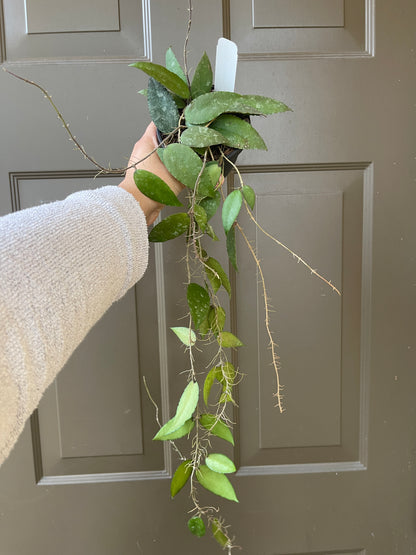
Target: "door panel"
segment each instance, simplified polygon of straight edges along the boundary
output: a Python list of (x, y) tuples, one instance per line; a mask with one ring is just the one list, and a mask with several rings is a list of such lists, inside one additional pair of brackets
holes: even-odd
[[(238, 42), (240, 55), (236, 91), (274, 96), (290, 105), (294, 112), (254, 121), (270, 148), (267, 152), (246, 152), (239, 157), (240, 171), (257, 193), (256, 214), (265, 228), (343, 290), (341, 298), (243, 217), (242, 224), (261, 260), (273, 310), (271, 326), (279, 348), (285, 412), (280, 416), (271, 396), (276, 387), (264, 325), (264, 299), (253, 260), (239, 237), (239, 274), (230, 273), (235, 284), (230, 325), (246, 344), (235, 360), (245, 377), (239, 388), (237, 474), (233, 479), (241, 503), (225, 505), (224, 514), (245, 554), (256, 555), (405, 555), (416, 551), (414, 519), (416, 450), (414, 428), (415, 197), (414, 34), (415, 5), (408, 0), (379, 0), (339, 1), (195, 0), (189, 65), (194, 68), (204, 48), (213, 61), (217, 38), (223, 34)], [(143, 279), (95, 325), (46, 394), (14, 450), (0, 470), (0, 553), (6, 555), (91, 555), (192, 553), (211, 554), (217, 549), (211, 540), (191, 537), (185, 525), (189, 503), (185, 493), (170, 501), (168, 480), (177, 464), (176, 456), (152, 439), (157, 427), (154, 408), (145, 391), (143, 376), (166, 421), (184, 385), (175, 377), (187, 366), (186, 357), (166, 329), (185, 313), (180, 240), (151, 248), (150, 265)], [(162, 63), (169, 44), (181, 56), (187, 21), (187, 1), (111, 0), (66, 3), (35, 0), (0, 0), (0, 60), (13, 70), (46, 86), (87, 151), (105, 165), (123, 166), (137, 137), (144, 131), (149, 117), (145, 100), (136, 94), (148, 80), (126, 64), (143, 58)], [(72, 147), (53, 112), (38, 91), (0, 72), (0, 210), (2, 214), (65, 196), (80, 189), (119, 182), (119, 178), (100, 177)], [(225, 263), (224, 253), (214, 244), (213, 255)], [(235, 175), (229, 175), (228, 188), (238, 185)], [(213, 502), (201, 492), (202, 503)]]

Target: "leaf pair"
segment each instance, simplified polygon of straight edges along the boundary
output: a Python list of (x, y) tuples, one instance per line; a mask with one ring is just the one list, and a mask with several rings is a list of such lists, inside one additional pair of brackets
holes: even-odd
[[(196, 68), (191, 84), (191, 97), (195, 98), (200, 95), (211, 91), (213, 82), (213, 75), (210, 61), (206, 53), (204, 53)], [(171, 47), (166, 51), (166, 68), (177, 75), (179, 77), (186, 83), (188, 82), (184, 72), (175, 55)]]
[[(192, 429), (194, 422), (189, 423), (197, 405), (199, 396), (199, 387), (197, 382), (190, 382), (186, 387), (182, 394), (177, 407), (175, 416), (171, 419), (163, 426), (160, 429), (153, 439), (156, 440), (167, 440), (176, 439), (185, 435)], [(182, 435), (178, 436), (177, 434), (179, 430)]]
[(185, 130), (181, 136), (181, 143), (194, 148), (202, 148), (222, 144), (233, 148), (242, 149), (258, 149), (267, 150), (265, 143), (257, 131), (252, 127), (250, 123), (232, 114), (223, 114), (214, 120), (209, 126), (197, 125), (193, 125)]
[(282, 112), (290, 110), (286, 105), (271, 98), (257, 95), (242, 95), (233, 92), (219, 91), (215, 91), (200, 96), (191, 102), (185, 109), (185, 116), (187, 125), (200, 125), (212, 121), (222, 114), (227, 113), (235, 113), (255, 115), (265, 115)]

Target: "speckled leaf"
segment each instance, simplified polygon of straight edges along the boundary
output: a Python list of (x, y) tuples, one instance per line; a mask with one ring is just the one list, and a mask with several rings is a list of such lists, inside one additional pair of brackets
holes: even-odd
[[(213, 278), (217, 286), (218, 282), (218, 278), (221, 284), (225, 289), (230, 296), (231, 294), (231, 287), (229, 279), (227, 275), (219, 262), (213, 257), (209, 257), (205, 263), (209, 268), (206, 268), (206, 272), (210, 280)], [(219, 287), (217, 287), (215, 291), (218, 291)]]
[(201, 148), (221, 144), (229, 144), (225, 142), (227, 139), (219, 132), (211, 128), (202, 126), (193, 126), (187, 128), (181, 135), (181, 143), (191, 147)]
[(176, 103), (167, 89), (153, 78), (149, 79), (147, 98), (149, 111), (151, 118), (159, 130), (163, 133), (170, 133), (178, 127), (179, 113)]
[(232, 473), (236, 472), (236, 468), (233, 462), (225, 455), (218, 453), (213, 453), (206, 457), (205, 461), (207, 466), (213, 471), (219, 473), (225, 474)]
[(231, 431), (225, 423), (220, 420), (218, 420), (216, 416), (212, 414), (202, 414), (200, 417), (200, 424), (212, 434), (231, 443), (234, 446), (234, 440)]
[(196, 68), (191, 84), (191, 97), (195, 98), (203, 94), (211, 92), (213, 81), (213, 76), (211, 64), (209, 59), (205, 51)]
[(215, 196), (212, 198), (205, 198), (198, 203), (203, 207), (207, 215), (208, 221), (213, 217), (217, 210), (221, 202), (221, 194), (219, 190), (215, 192)]
[(190, 419), (197, 405), (199, 394), (199, 385), (195, 382), (190, 382), (186, 387), (180, 398), (177, 408), (175, 416), (164, 425), (153, 438), (155, 440), (166, 440), (172, 433), (176, 431), (184, 425), (186, 421)]
[(217, 162), (211, 161), (206, 164), (200, 179), (198, 187), (198, 197), (203, 198), (208, 197), (215, 198), (217, 194), (217, 186), (219, 182), (221, 174), (221, 168)]
[(243, 199), (241, 189), (237, 189), (228, 194), (228, 195), (224, 202), (222, 210), (222, 220), (224, 229), (226, 233), (228, 233), (236, 219), (238, 215), (241, 208)]
[(158, 176), (146, 170), (139, 169), (134, 172), (134, 181), (139, 190), (147, 197), (162, 204), (172, 206), (182, 206), (182, 203), (177, 198), (170, 187)]
[(149, 241), (154, 242), (164, 242), (175, 238), (183, 234), (188, 230), (190, 221), (188, 214), (184, 213), (180, 213), (176, 214), (172, 214), (157, 224), (151, 231), (149, 235)]
[(238, 502), (234, 489), (228, 478), (224, 475), (213, 471), (206, 465), (201, 465), (196, 472), (196, 477), (199, 483), (205, 488), (215, 494), (232, 501)]
[(192, 418), (188, 420), (182, 425), (182, 426), (173, 432), (169, 433), (164, 436), (163, 440), (173, 440), (181, 438), (188, 435), (192, 430), (194, 428), (195, 424), (194, 420)]
[(175, 178), (186, 186), (193, 190), (198, 177), (202, 169), (202, 162), (198, 155), (189, 147), (179, 143), (177, 143), (168, 145), (164, 150), (163, 159), (164, 164), (168, 170)]
[(196, 336), (195, 332), (191, 329), (187, 327), (171, 327), (171, 329), (177, 336), (182, 342), (183, 344), (187, 346), (191, 346), (195, 344), (196, 340)]
[(171, 481), (171, 497), (174, 498), (177, 493), (184, 487), (192, 473), (192, 460), (185, 460), (179, 465), (174, 474)]
[(189, 283), (187, 290), (187, 301), (189, 306), (192, 319), (197, 329), (207, 316), (210, 308), (210, 298), (208, 292), (201, 286), (195, 283)]
[(235, 234), (235, 229), (233, 226), (227, 234), (226, 241), (226, 243), (227, 253), (230, 261), (236, 272), (237, 270), (238, 272), (237, 261), (236, 245)]
[(229, 541), (227, 537), (222, 531), (218, 520), (216, 519), (215, 518), (212, 524), (212, 532), (215, 539), (222, 547), (224, 547), (228, 545)]
[(271, 98), (255, 95), (241, 95), (237, 93), (224, 91), (214, 91), (209, 93), (199, 96), (190, 103), (185, 110), (185, 116), (187, 124), (202, 124), (213, 120), (223, 113), (238, 113), (256, 115), (265, 115), (280, 112), (284, 112), (290, 110), (286, 105)]
[(203, 521), (200, 517), (194, 517), (190, 518), (188, 522), (188, 527), (192, 534), (198, 537), (202, 537), (205, 535), (206, 531), (205, 525)]
[(243, 149), (258, 149), (267, 150), (267, 147), (259, 133), (253, 128), (249, 122), (242, 119), (237, 116), (230, 114), (223, 114), (216, 119), (209, 128), (214, 129), (224, 137), (223, 143), (234, 148)]
[(235, 335), (230, 332), (221, 332), (218, 336), (217, 340), (218, 340), (219, 345), (223, 347), (230, 348), (234, 348), (238, 347), (243, 346), (243, 344)]
[(194, 207), (194, 216), (197, 223), (200, 231), (203, 232), (205, 231), (207, 224), (207, 215), (203, 207), (197, 204)]
[(184, 81), (173, 72), (158, 64), (152, 63), (153, 62), (140, 61), (129, 65), (131, 66), (140, 69), (148, 75), (153, 78), (175, 94), (184, 99), (188, 99), (190, 95), (189, 87)]
[(249, 186), (247, 185), (243, 185), (242, 189), (242, 193), (247, 203), (252, 210), (254, 209), (255, 201), (255, 193), (253, 189)]
[(165, 57), (166, 64), (166, 68), (181, 78), (184, 83), (187, 84), (187, 80), (185, 74), (174, 53), (171, 47), (167, 51)]

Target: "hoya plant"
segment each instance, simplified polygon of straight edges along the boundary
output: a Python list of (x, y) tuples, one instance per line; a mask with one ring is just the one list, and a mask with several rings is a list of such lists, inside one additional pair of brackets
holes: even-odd
[[(188, 70), (186, 53), (191, 21), (190, 16), (184, 51), (183, 68), (171, 48), (166, 51), (165, 65), (141, 61), (131, 65), (149, 76), (147, 89), (139, 92), (146, 96), (150, 115), (157, 127), (160, 142), (157, 153), (170, 174), (186, 187), (180, 201), (164, 181), (156, 175), (141, 169), (134, 171), (135, 184), (144, 195), (162, 204), (178, 208), (175, 212), (158, 222), (149, 233), (150, 242), (165, 242), (178, 238), (183, 241), (187, 279), (183, 297), (187, 300), (188, 320), (172, 323), (171, 330), (176, 336), (179, 348), (185, 349), (189, 356), (189, 368), (183, 368), (178, 378), (182, 383), (183, 392), (178, 401), (174, 415), (163, 426), (155, 412), (160, 429), (154, 437), (155, 441), (169, 442), (178, 456), (177, 463), (170, 485), (171, 498), (187, 490), (190, 501), (189, 513), (185, 517), (190, 533), (202, 538), (208, 528), (217, 543), (229, 553), (236, 546), (234, 537), (214, 500), (207, 506), (199, 501), (201, 488), (228, 502), (238, 502), (238, 496), (229, 478), (236, 470), (235, 464), (227, 454), (226, 446), (235, 446), (231, 416), (236, 400), (235, 391), (243, 372), (233, 364), (232, 351), (242, 346), (241, 340), (226, 327), (228, 302), (223, 299), (233, 295), (229, 271), (209, 252), (214, 242), (223, 242), (232, 270), (238, 272), (236, 241), (236, 233), (240, 233), (255, 262), (263, 291), (266, 329), (270, 342), (271, 360), (276, 376), (276, 397), (278, 409), (283, 410), (276, 347), (270, 330), (268, 297), (262, 267), (254, 249), (238, 221), (240, 211), (245, 210), (254, 225), (339, 294), (338, 290), (300, 257), (266, 231), (255, 218), (254, 211), (256, 197), (254, 189), (244, 182), (235, 161), (243, 149), (266, 149), (266, 144), (253, 125), (257, 116), (267, 116), (286, 112), (291, 109), (282, 102), (269, 97), (216, 90), (210, 60), (204, 52), (192, 76)], [(129, 168), (112, 170), (97, 163), (77, 140), (47, 91), (38, 84), (6, 70), (16, 77), (40, 89), (52, 106), (77, 149), (103, 173), (119, 173)], [(234, 190), (227, 192), (225, 177), (230, 170), (236, 172), (238, 185)], [(211, 363), (207, 368), (201, 354), (209, 350)], [(218, 212), (221, 229), (215, 229), (213, 217)], [(150, 400), (157, 407), (145, 383)]]
[[(233, 546), (233, 538), (220, 513), (199, 503), (198, 491), (201, 487), (229, 501), (238, 502), (238, 497), (228, 476), (236, 471), (235, 463), (225, 454), (211, 447), (212, 435), (234, 446), (234, 441), (228, 406), (235, 404), (234, 389), (241, 374), (232, 362), (231, 351), (242, 346), (241, 340), (225, 327), (227, 306), (220, 302), (218, 293), (221, 288), (231, 297), (232, 293), (228, 271), (208, 252), (213, 241), (223, 240), (230, 263), (237, 272), (236, 230), (244, 233), (238, 222), (238, 216), (243, 206), (254, 219), (255, 193), (251, 186), (244, 183), (235, 163), (236, 155), (244, 149), (266, 149), (266, 143), (251, 123), (255, 118), (289, 111), (288, 105), (269, 97), (214, 90), (212, 67), (207, 54), (203, 54), (191, 78), (186, 68), (182, 68), (171, 47), (166, 53), (165, 66), (149, 62), (138, 62), (132, 65), (149, 75), (148, 88), (140, 92), (146, 96), (150, 115), (158, 129), (161, 143), (157, 153), (169, 172), (186, 187), (184, 203), (177, 199), (167, 184), (157, 176), (140, 169), (134, 172), (135, 183), (143, 194), (163, 204), (178, 207), (177, 211), (155, 225), (148, 236), (151, 242), (165, 242), (183, 235), (187, 273), (186, 295), (189, 318), (189, 326), (172, 326), (171, 330), (189, 353), (189, 368), (186, 372), (185, 386), (173, 417), (160, 428), (153, 440), (172, 442), (180, 458), (170, 484), (171, 497), (175, 497), (187, 485), (192, 505), (188, 528), (196, 536), (203, 536), (209, 526), (216, 541), (230, 551)], [(216, 353), (209, 368), (201, 366), (199, 352), (212, 343), (216, 344)], [(240, 179), (238, 188), (227, 193), (223, 180), (230, 169), (235, 169)], [(189, 438), (189, 452), (184, 456), (174, 442), (183, 437)], [(222, 229), (214, 229), (210, 222), (218, 210), (221, 214)], [(278, 404), (282, 404), (278, 387)], [(277, 371), (276, 355), (272, 354)]]

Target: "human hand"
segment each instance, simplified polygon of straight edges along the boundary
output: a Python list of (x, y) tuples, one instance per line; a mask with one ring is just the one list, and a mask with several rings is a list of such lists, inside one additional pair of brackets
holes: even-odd
[(161, 161), (155, 150), (158, 146), (156, 131), (156, 127), (152, 121), (147, 128), (144, 134), (135, 145), (129, 161), (129, 166), (134, 166), (127, 170), (125, 177), (119, 186), (133, 195), (139, 203), (146, 217), (147, 225), (151, 225), (156, 219), (164, 205), (152, 200), (141, 193), (134, 182), (134, 175), (135, 169), (143, 169), (155, 174), (168, 184), (176, 195), (185, 187), (171, 175)]

